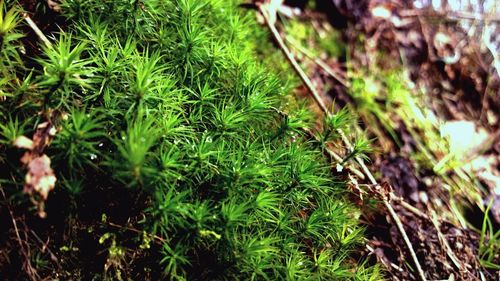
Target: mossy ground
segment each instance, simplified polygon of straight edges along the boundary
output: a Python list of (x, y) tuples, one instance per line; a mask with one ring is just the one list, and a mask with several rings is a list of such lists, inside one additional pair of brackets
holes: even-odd
[[(302, 127), (312, 126), (303, 109), (289, 102), (292, 82), (281, 66), (273, 67), (273, 60), (262, 61), (259, 39), (268, 39), (249, 14), (238, 8), (236, 1), (192, 0), (160, 1), (90, 1), (68, 0), (61, 5), (61, 31), (46, 34), (51, 40), (51, 46), (38, 43), (33, 52), (22, 40), (20, 15), (10, 11), (21, 9), (18, 4), (10, 1), (1, 7), (0, 36), (2, 41), (0, 93), (0, 153), (2, 176), (0, 184), (3, 195), (0, 215), (3, 227), (1, 234), (0, 275), (4, 281), (30, 278), (153, 280), (162, 278), (180, 280), (379, 280), (378, 270), (350, 257), (362, 239), (362, 229), (358, 226), (357, 211), (344, 198), (345, 184), (334, 175), (318, 144), (303, 137)], [(26, 167), (19, 161), (25, 152), (16, 141), (23, 135), (37, 143), (36, 148), (29, 151), (35, 157), (49, 156), (51, 163), (44, 171), (52, 171), (57, 180), (46, 201), (32, 185), (30, 197), (24, 193)], [(44, 122), (55, 129), (42, 136), (51, 144), (38, 144), (35, 136)], [(48, 8), (42, 2), (37, 6), (39, 13)]]

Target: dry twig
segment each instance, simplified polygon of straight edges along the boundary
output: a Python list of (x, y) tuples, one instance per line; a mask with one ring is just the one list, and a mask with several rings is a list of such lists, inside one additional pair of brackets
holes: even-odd
[[(23, 267), (27, 274), (31, 279), (31, 280), (36, 281), (40, 279), (40, 277), (37, 272), (35, 268), (31, 265), (31, 256), (29, 252), (29, 247), (28, 245), (26, 249), (24, 244), (27, 243), (21, 238), (18, 226), (13, 212), (10, 206), (6, 202), (6, 206), (8, 210), (11, 217), (12, 222), (16, 236), (19, 246), (19, 250), (24, 258), (24, 263)], [(4, 191), (2, 187), (0, 187), (0, 190), (2, 194), (4, 200), (7, 202), (7, 198)]]
[(446, 251), (447, 254), (456, 267), (460, 270), (465, 270), (465, 267), (461, 264), (456, 256), (452, 251), (446, 239), (440, 230), (440, 227), (435, 212), (431, 210), (432, 218), (431, 216), (431, 221), (435, 229), (436, 229), (439, 241), (444, 247)]
[(433, 18), (438, 18), (445, 19), (450, 21), (471, 20), (475, 21), (496, 22), (500, 22), (500, 15), (496, 14), (497, 15), (484, 15), (477, 13), (473, 13), (462, 11), (457, 11), (444, 13), (440, 12), (423, 9), (414, 9), (410, 10), (404, 10), (400, 12), (400, 15), (404, 17), (408, 17), (423, 16)]
[(52, 46), (52, 44), (48, 39), (38, 27), (35, 22), (31, 19), (27, 13), (24, 13), (23, 16), (26, 21), (28, 24), (37, 35), (40, 39), (47, 47), (51, 48)]
[(316, 58), (308, 51), (292, 38), (290, 36), (286, 36), (286, 40), (295, 48), (301, 53), (307, 57), (311, 60), (326, 72), (326, 73), (346, 87), (350, 86), (349, 82), (347, 81), (333, 70), (331, 67), (322, 60), (318, 58)]
[(49, 253), (51, 260), (55, 263), (60, 270), (61, 267), (59, 263), (59, 261), (57, 257), (51, 250), (48, 246), (49, 240), (46, 241), (48, 242), (43, 242), (39, 236), (32, 230), (30, 230), (30, 232), (37, 242), (40, 243), (42, 252), (46, 251)]
[[(121, 229), (125, 229), (125, 230), (140, 234), (144, 233), (145, 232), (138, 229), (132, 227), (124, 226), (110, 222), (107, 222), (108, 225), (114, 227)], [(162, 245), (162, 243), (167, 243), (166, 239), (163, 238), (159, 236), (147, 233), (145, 234), (155, 241), (160, 245)]]

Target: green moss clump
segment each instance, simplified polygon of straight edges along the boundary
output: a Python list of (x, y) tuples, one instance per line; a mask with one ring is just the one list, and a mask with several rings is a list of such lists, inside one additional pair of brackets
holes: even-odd
[[(38, 58), (22, 58), (22, 45), (18, 37), (4, 41), (0, 66), (2, 72), (0, 112), (0, 168), (3, 172), (1, 187), (18, 211), (34, 218), (36, 212), (27, 209), (33, 205), (22, 191), (26, 173), (19, 161), (22, 150), (12, 144), (20, 136), (32, 137), (40, 123), (50, 121), (58, 130), (51, 144), (42, 149), (49, 158), (57, 180), (55, 188), (44, 203), (48, 218), (31, 226), (39, 235), (51, 237), (50, 247), (59, 260), (57, 267), (45, 252), (40, 251), (39, 262), (33, 263), (42, 277), (57, 274), (65, 278), (92, 279), (259, 280), (376, 280), (378, 270), (358, 264), (348, 256), (362, 240), (362, 229), (357, 225), (356, 210), (342, 197), (346, 186), (335, 179), (319, 147), (303, 138), (298, 127), (309, 124), (297, 113), (284, 118), (277, 109), (285, 109), (286, 82), (256, 60), (254, 47), (259, 44), (248, 40), (258, 29), (250, 14), (244, 14), (235, 1), (199, 0), (137, 1), (66, 0), (60, 7), (67, 24), (50, 46), (44, 46)], [(18, 268), (22, 265), (8, 264), (0, 267)], [(32, 199), (40, 200), (35, 192)]]

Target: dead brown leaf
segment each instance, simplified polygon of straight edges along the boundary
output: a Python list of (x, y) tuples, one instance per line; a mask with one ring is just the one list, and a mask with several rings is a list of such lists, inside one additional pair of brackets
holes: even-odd
[[(49, 145), (58, 131), (53, 122), (49, 120), (38, 125), (32, 140), (25, 136), (21, 136), (16, 139), (13, 144), (16, 147), (27, 150), (20, 160), (26, 166), (28, 170), (25, 178), (24, 193), (28, 194), (37, 207), (39, 216), (43, 218), (47, 215), (44, 210), (44, 203), (48, 198), (49, 192), (53, 190), (57, 179), (51, 167), (51, 161), (49, 157), (43, 153), (44, 149)], [(52, 112), (51, 119), (55, 119), (59, 117), (59, 113), (55, 112)]]
[(52, 169), (50, 166), (51, 164), (51, 160), (47, 155), (43, 154), (42, 156), (32, 159), (28, 166), (28, 172), (26, 175), (25, 181), (24, 192), (31, 195), (36, 192), (41, 196), (43, 200), (47, 200), (49, 192), (54, 189), (56, 178)]

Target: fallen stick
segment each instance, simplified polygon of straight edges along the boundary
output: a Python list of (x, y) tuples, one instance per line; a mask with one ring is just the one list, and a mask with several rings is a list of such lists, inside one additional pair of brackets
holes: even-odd
[(40, 243), (42, 251), (47, 251), (49, 254), (52, 261), (56, 264), (58, 268), (61, 268), (59, 261), (57, 257), (51, 250), (48, 246), (48, 240), (47, 242), (43, 242), (39, 236), (32, 230), (30, 230), (30, 232), (37, 242)]
[(295, 48), (301, 53), (307, 57), (315, 63), (321, 68), (329, 75), (342, 84), (343, 86), (348, 87), (350, 86), (349, 82), (347, 81), (338, 74), (327, 64), (322, 60), (318, 58), (316, 58), (308, 51), (297, 42), (290, 37), (286, 35), (286, 41), (288, 41)]
[(461, 271), (466, 270), (464, 266), (461, 264), (456, 256), (453, 252), (446, 239), (442, 233), (440, 229), (440, 226), (438, 222), (437, 217), (434, 211), (431, 211), (431, 221), (433, 225), (436, 230), (439, 242), (442, 244), (445, 249), (448, 256), (455, 266)]
[(23, 16), (25, 20), (35, 33), (40, 39), (47, 47), (52, 48), (52, 44), (48, 39), (38, 27), (35, 22), (31, 19), (27, 13), (24, 13)]
[(404, 10), (399, 13), (403, 17), (411, 17), (422, 16), (430, 18), (439, 18), (451, 21), (470, 20), (474, 21), (495, 22), (500, 22), (500, 14), (494, 14), (490, 15), (486, 14), (474, 13), (463, 11), (450, 11), (445, 13), (443, 12), (435, 11), (424, 9), (414, 9), (410, 10)]
[[(306, 86), (308, 88), (314, 99), (325, 115), (331, 116), (331, 114), (322, 100), (311, 81), (302, 69), (284, 42), (276, 28), (271, 22), (270, 22), (266, 4), (260, 4), (258, 8), (273, 36), (279, 45), (285, 56)], [(423, 281), (427, 280), (412, 245), (399, 217), (385, 196), (381, 196), (384, 205), (389, 212), (391, 217), (395, 223), (408, 249), (417, 269), (420, 279)], [(365, 174), (373, 185), (380, 186), (360, 157), (355, 157), (356, 160), (360, 165)], [(343, 141), (348, 148), (352, 151), (352, 145), (345, 135), (342, 130), (338, 129), (337, 131), (341, 136)]]
[(24, 256), (24, 263), (23, 268), (28, 276), (34, 281), (41, 279), (38, 273), (31, 263), (31, 256), (29, 252), (29, 246), (25, 241), (27, 249), (25, 249), (23, 241), (19, 233), (19, 229), (15, 218), (14, 213), (8, 203), (8, 200), (2, 186), (0, 187), (0, 191), (2, 194), (3, 198), (6, 202), (6, 206), (10, 215), (16, 236), (20, 249), (19, 248), (20, 253)]
[[(107, 225), (120, 229), (124, 229), (138, 234), (142, 234), (145, 232), (138, 229), (131, 227), (121, 225), (110, 222), (107, 222)], [(159, 245), (163, 245), (160, 243), (167, 243), (166, 239), (163, 238), (159, 236), (152, 234), (146, 233), (145, 235), (149, 236), (151, 239), (157, 242), (159, 242)]]

